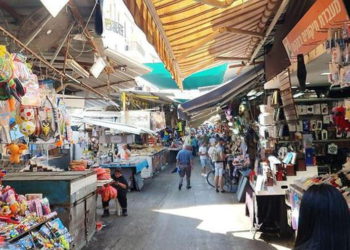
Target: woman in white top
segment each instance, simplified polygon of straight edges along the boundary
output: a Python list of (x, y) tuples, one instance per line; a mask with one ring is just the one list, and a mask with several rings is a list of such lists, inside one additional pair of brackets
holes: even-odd
[(118, 157), (123, 160), (128, 160), (130, 158), (131, 154), (130, 150), (128, 149), (126, 144), (124, 144), (123, 146), (122, 144), (121, 150), (118, 152), (117, 157)]
[(207, 146), (205, 142), (203, 142), (200, 147), (199, 150), (199, 154), (202, 168), (201, 172), (202, 176), (206, 176), (207, 172), (207, 166), (209, 166), (208, 161), (208, 150)]

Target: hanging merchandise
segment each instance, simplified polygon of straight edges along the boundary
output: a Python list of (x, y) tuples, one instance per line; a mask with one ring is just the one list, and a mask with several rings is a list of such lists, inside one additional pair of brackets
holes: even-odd
[(57, 115), (56, 110), (48, 96), (46, 96), (46, 97), (43, 104), (42, 105), (39, 109), (39, 119), (41, 127), (41, 132), (39, 136), (39, 138), (45, 141), (48, 141), (49, 139), (54, 137), (56, 132), (57, 132)]
[(326, 43), (326, 47), (329, 54), (331, 54), (331, 61), (329, 65), (330, 74), (329, 77), (329, 81), (333, 86), (340, 85), (341, 88), (345, 88), (350, 86), (350, 70), (349, 66), (350, 62), (350, 34), (349, 36), (350, 24), (344, 24), (343, 28), (330, 29), (328, 33), (328, 39)]
[(339, 131), (346, 131), (350, 130), (350, 122), (346, 120), (345, 119), (345, 107), (341, 106), (337, 107), (334, 107), (332, 110), (333, 113), (332, 118), (335, 125)]
[(25, 91), (20, 81), (14, 74), (14, 68), (15, 68), (12, 55), (7, 51), (6, 46), (2, 45), (0, 45), (0, 100), (8, 100), (12, 98), (14, 98), (19, 102), (21, 102), (21, 97), (25, 95)]
[(10, 132), (10, 125), (9, 127), (10, 118), (11, 112), (10, 114), (9, 106), (7, 102), (0, 101), (0, 142), (3, 143), (11, 143)]
[(20, 157), (22, 154), (24, 150), (28, 149), (27, 145), (21, 143), (17, 144), (11, 143), (6, 146), (7, 151), (10, 156), (10, 161), (12, 164), (16, 164), (20, 163)]

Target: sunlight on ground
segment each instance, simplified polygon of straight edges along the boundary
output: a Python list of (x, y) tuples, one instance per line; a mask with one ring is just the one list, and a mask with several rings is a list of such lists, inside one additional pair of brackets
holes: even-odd
[[(253, 240), (253, 233), (251, 232), (236, 232), (231, 234), (235, 237), (236, 237)], [(274, 247), (278, 250), (289, 250), (292, 248), (285, 247), (275, 243), (269, 243), (270, 245)], [(260, 239), (259, 238), (259, 234), (257, 234), (255, 238), (255, 240), (264, 241)]]
[(212, 233), (216, 233), (225, 234), (229, 232), (248, 230), (250, 229), (250, 225), (249, 218), (245, 216), (237, 216), (244, 213), (244, 204), (234, 205), (228, 204), (226, 205), (209, 205), (195, 206), (183, 208), (171, 209), (153, 210), (156, 212), (197, 219), (203, 221), (198, 225), (197, 229), (208, 231)]
[[(228, 233), (235, 237), (243, 238), (253, 240), (253, 234), (251, 231), (250, 222), (249, 218), (245, 216), (245, 208), (244, 204), (224, 204), (222, 205), (206, 205), (186, 207), (182, 208), (170, 209), (152, 210), (156, 212), (195, 219), (196, 219), (201, 221), (197, 227), (197, 229), (207, 231), (213, 233), (217, 233), (226, 235)], [(274, 247), (278, 250), (287, 250), (291, 249), (279, 245), (271, 243), (270, 245)], [(258, 234), (255, 240), (259, 240)]]

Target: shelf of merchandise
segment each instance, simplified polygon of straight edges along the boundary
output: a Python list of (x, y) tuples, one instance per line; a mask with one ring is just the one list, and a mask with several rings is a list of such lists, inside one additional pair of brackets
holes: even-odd
[(8, 242), (12, 243), (19, 239), (27, 234), (43, 225), (48, 222), (57, 217), (57, 213), (56, 215), (54, 215), (49, 218), (48, 218), (41, 222), (33, 226), (28, 230), (20, 234), (15, 237), (8, 240)]

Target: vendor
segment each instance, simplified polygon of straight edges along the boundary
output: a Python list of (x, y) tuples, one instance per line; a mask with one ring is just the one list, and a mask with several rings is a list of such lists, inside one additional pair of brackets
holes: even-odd
[(117, 155), (117, 157), (123, 160), (128, 160), (130, 158), (131, 154), (130, 150), (128, 148), (127, 144), (123, 144), (121, 148)]
[[(127, 216), (127, 199), (128, 183), (122, 174), (121, 169), (117, 168), (112, 176), (111, 176), (114, 181), (111, 185), (115, 188), (117, 189), (117, 198), (121, 208), (122, 208), (122, 216)], [(110, 200), (103, 202), (102, 203), (104, 211), (102, 217), (107, 217), (110, 215), (109, 210), (109, 202)]]

